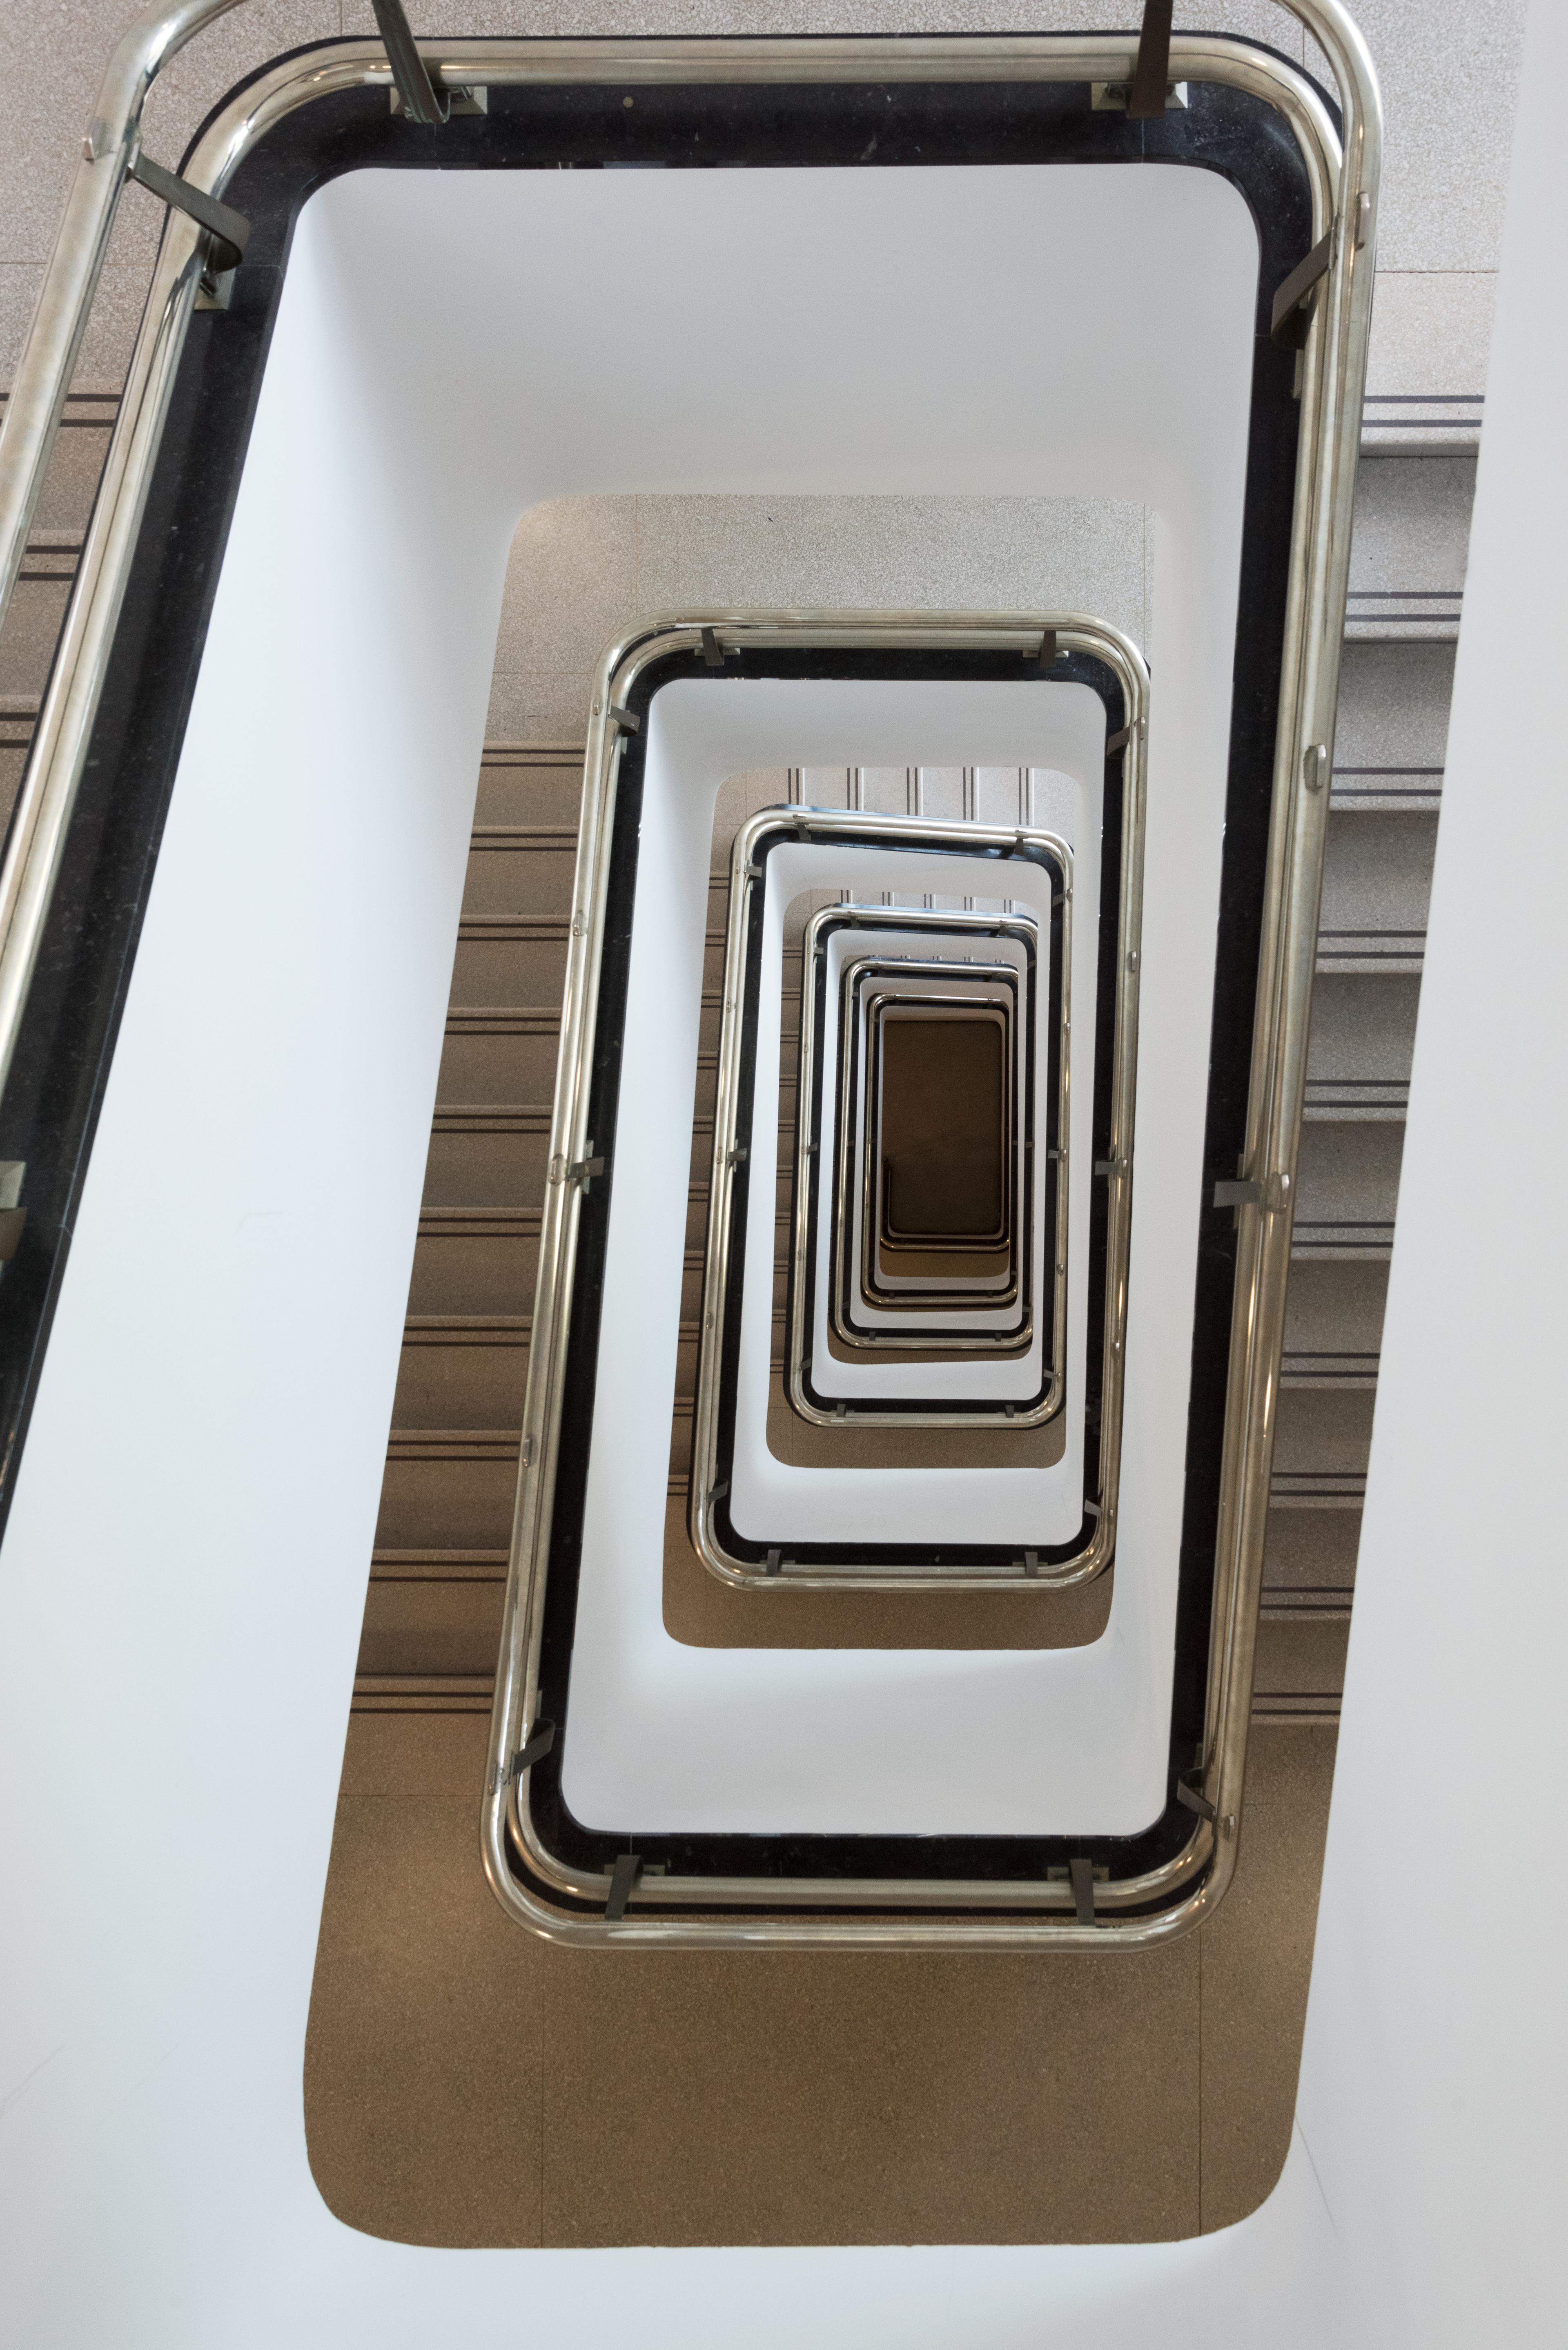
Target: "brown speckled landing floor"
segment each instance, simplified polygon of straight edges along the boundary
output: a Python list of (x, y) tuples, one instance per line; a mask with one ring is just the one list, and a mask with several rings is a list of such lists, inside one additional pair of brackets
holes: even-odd
[(499, 1911), (479, 1868), (476, 1820), (488, 1721), (479, 1715), (357, 1715), (350, 1731), (315, 1981), (304, 2085), (309, 2161), (327, 2203), (345, 2222), (379, 2236), (451, 2247), (1135, 2241), (1179, 2237), (1231, 2223), (1257, 2206), (1276, 2179), (1289, 2141), (1334, 1753), (1334, 1728), (1319, 1723), (1255, 1725), (1239, 1880), (1212, 1925), (1170, 1950), (1143, 1956), (909, 1957), (561, 1951), (523, 1933)]

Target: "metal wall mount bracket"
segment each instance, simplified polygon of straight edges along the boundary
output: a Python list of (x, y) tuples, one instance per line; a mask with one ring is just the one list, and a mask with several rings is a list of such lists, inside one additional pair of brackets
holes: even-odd
[(1175, 1791), (1177, 1801), (1201, 1818), (1212, 1823), (1217, 1817), (1216, 1806), (1184, 1777), (1177, 1782)]
[(1173, 0), (1145, 0), (1138, 50), (1126, 106), (1129, 120), (1158, 120), (1163, 117), (1168, 102), (1173, 8)]
[(1256, 1206), (1275, 1213), (1282, 1212), (1290, 1196), (1291, 1178), (1282, 1171), (1277, 1170), (1264, 1180), (1225, 1180), (1215, 1181), (1211, 1203), (1216, 1210)]
[[(580, 1184), (584, 1192), (587, 1192), (593, 1179), (603, 1176), (607, 1169), (607, 1160), (603, 1155), (591, 1155), (576, 1160), (553, 1159), (549, 1170), (549, 1180), (552, 1183)], [(592, 1153), (591, 1140), (587, 1147)]]
[[(449, 117), (485, 115), (489, 112), (487, 86), (452, 86), (441, 84), (442, 93), (446, 97)], [(406, 115), (407, 111), (401, 91), (394, 87), (389, 93), (389, 111), (395, 116)]]
[(1331, 263), (1333, 230), (1324, 236), (1281, 284), (1273, 299), (1271, 327), (1272, 342), (1282, 348), (1299, 350), (1304, 347), (1314, 307), (1314, 291), (1320, 280), (1326, 276)]
[(1073, 1892), (1076, 1922), (1081, 1925), (1093, 1926), (1096, 1922), (1095, 1888), (1095, 1874), (1092, 1863), (1086, 1856), (1075, 1856), (1068, 1862), (1068, 1872)]
[(452, 110), (451, 95), (432, 81), (417, 46), (400, 0), (372, 0), (372, 5), (403, 111), (410, 121), (421, 127), (439, 127), (446, 122)]
[[(1091, 106), (1095, 111), (1127, 111), (1131, 85), (1128, 81), (1093, 81), (1091, 85)], [(1189, 103), (1188, 83), (1184, 80), (1167, 82), (1165, 110), (1187, 110)]]
[(607, 1920), (613, 1922), (624, 1918), (628, 1899), (641, 1875), (643, 1864), (640, 1856), (629, 1853), (619, 1856), (615, 1862), (611, 1877), (610, 1889), (604, 1914)]
[(25, 1160), (0, 1161), (0, 1264), (9, 1262), (16, 1253), (27, 1219), (27, 1211), (18, 1203), (26, 1171)]
[(244, 215), (159, 164), (136, 149), (129, 164), (128, 174), (167, 205), (191, 217), (209, 236), (209, 272), (214, 276), (231, 272), (240, 265), (250, 234), (250, 224)]
[(492, 1793), (500, 1793), (524, 1772), (541, 1761), (553, 1750), (556, 1739), (556, 1726), (553, 1721), (541, 1718), (535, 1723), (530, 1735), (507, 1765), (493, 1775)]

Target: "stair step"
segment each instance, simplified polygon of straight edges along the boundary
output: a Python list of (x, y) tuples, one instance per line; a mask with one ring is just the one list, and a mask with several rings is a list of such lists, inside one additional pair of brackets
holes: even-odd
[(1343, 1689), (1349, 1624), (1348, 1613), (1336, 1615), (1268, 1615), (1260, 1623), (1254, 1662), (1254, 1700), (1312, 1696), (1337, 1700)]
[(533, 1317), (412, 1315), (406, 1321), (394, 1408), (394, 1427), (436, 1430), (448, 1425), (472, 1431), (483, 1429), (515, 1430), (521, 1423)]
[(394, 1430), (389, 1440), (376, 1537), (377, 1552), (429, 1550), (505, 1551), (511, 1538), (519, 1447), (517, 1430)]
[(426, 1173), (425, 1200), (429, 1206), (538, 1210), (544, 1198), (548, 1163), (552, 1111), (537, 1105), (473, 1104), (443, 1104), (435, 1113)]
[(477, 827), (472, 837), (462, 905), (463, 921), (553, 918), (570, 918), (578, 830), (575, 827)]
[(1352, 819), (1330, 816), (1317, 953), (1318, 972), (1419, 972), (1423, 955), (1437, 822), (1431, 815), (1362, 813)]
[(1387, 1256), (1391, 1243), (1403, 1149), (1403, 1128), (1390, 1124), (1362, 1123), (1334, 1126), (1314, 1123), (1304, 1129), (1299, 1157), (1293, 1253), (1295, 1256)]
[(360, 1676), (389, 1676), (413, 1673), (484, 1677), (493, 1673), (499, 1646), (505, 1586), (502, 1578), (384, 1578), (373, 1575), (369, 1587), (358, 1658)]
[(539, 1211), (442, 1209), (426, 1210), (421, 1216), (409, 1301), (410, 1314), (522, 1313), (532, 1307), (536, 1280), (541, 1218)]
[(1330, 792), (1344, 790), (1358, 776), (1386, 773), (1407, 779), (1440, 779), (1445, 759), (1454, 653), (1447, 642), (1347, 643), (1343, 650), (1334, 748), (1334, 777)]
[(1369, 1395), (1310, 1389), (1282, 1398), (1277, 1424), (1273, 1468), (1276, 1482), (1282, 1476), (1345, 1475), (1364, 1480), (1371, 1437), (1372, 1400)]
[(559, 1003), (563, 995), (570, 933), (569, 916), (530, 919), (465, 919), (460, 925), (451, 999), (459, 1004)]
[(496, 743), (487, 745), (483, 755), (475, 811), (475, 822), (482, 827), (510, 825), (576, 828), (579, 818), (584, 781), (585, 746), (581, 744), (530, 745)]
[(559, 1051), (560, 1014), (558, 1009), (462, 1006), (449, 1010), (438, 1083), (438, 1101), (473, 1105), (545, 1099), (553, 1093)]
[(1358, 468), (1345, 629), (1347, 639), (1429, 639), (1456, 636), (1461, 607), (1476, 468), (1473, 456), (1447, 459), (1364, 458)]
[(1326, 1262), (1303, 1262), (1293, 1271), (1288, 1295), (1281, 1388), (1334, 1385), (1361, 1387), (1376, 1384), (1387, 1280), (1386, 1265), (1338, 1257)]
[(1288, 1506), (1271, 1509), (1267, 1522), (1263, 1588), (1266, 1598), (1284, 1607), (1303, 1596), (1310, 1604), (1347, 1604), (1355, 1584), (1360, 1533), (1359, 1514), (1345, 1508), (1316, 1509)]
[(1419, 982), (1410, 974), (1395, 974), (1376, 978), (1340, 973), (1317, 979), (1314, 989), (1304, 1107), (1308, 1118), (1403, 1119), (1407, 1098)]

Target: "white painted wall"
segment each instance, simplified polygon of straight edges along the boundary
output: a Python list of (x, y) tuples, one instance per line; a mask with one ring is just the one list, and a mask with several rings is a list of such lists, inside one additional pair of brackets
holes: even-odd
[[(1297, 2145), (1275, 2195), (1240, 2228), (1181, 2246), (612, 2253), (430, 2252), (358, 2237), (326, 2213), (305, 2163), (299, 2065), (337, 1767), (440, 1018), (441, 929), (450, 940), (506, 532), (474, 518), (460, 467), (393, 533), (376, 473), (396, 449), (349, 431), (353, 371), (296, 373), (302, 345), (281, 334), (256, 446), (288, 457), (340, 524), (301, 579), (286, 504), (247, 495), (237, 527), (258, 601), (223, 595), (209, 663), (261, 611), (268, 665), (286, 627), (306, 670), (330, 632), (347, 698), (331, 770), (262, 757), (296, 721), (266, 664), (267, 691), (202, 692), (167, 843), (0, 1575), (0, 2213), (4, 2338), (28, 2350), (538, 2344), (973, 2345), (1072, 2343), (1075, 2350), (1461, 2347), (1556, 2334), (1564, 2061), (1558, 1849), (1567, 1789), (1558, 1682), (1566, 1624), (1558, 1471), (1568, 1371), (1553, 1346), (1567, 1268), (1552, 1183), (1567, 1141), (1559, 1057), (1568, 949), (1556, 902), (1568, 827), (1553, 683), (1568, 627), (1561, 546), (1568, 459), (1560, 431), (1562, 192), (1557, 97), (1568, 70), (1568, 17), (1539, 0), (1532, 15), (1406, 1164)], [(389, 617), (438, 650), (452, 698), (440, 736), (376, 627)], [(327, 235), (303, 236), (300, 332), (338, 308)], [(368, 530), (378, 563), (350, 583), (331, 555)], [(431, 554), (454, 561), (440, 605), (419, 602)], [(284, 1342), (302, 1302), (317, 1310), (317, 1348)], [(234, 901), (200, 915), (220, 871)]]

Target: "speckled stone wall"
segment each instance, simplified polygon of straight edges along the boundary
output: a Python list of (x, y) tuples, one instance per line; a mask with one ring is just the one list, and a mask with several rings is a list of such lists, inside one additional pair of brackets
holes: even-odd
[[(1522, 0), (1362, 0), (1359, 15), (1383, 81), (1388, 123), (1372, 390), (1384, 392), (1481, 390), (1522, 18)], [(0, 383), (13, 371), (104, 62), (133, 8), (128, 0), (16, 0), (0, 16), (0, 85), (6, 92), (6, 136), (0, 160)], [(409, 12), (416, 30), (449, 34), (670, 34), (1046, 30), (1135, 18), (1135, 5), (1085, 6), (1082, 0), (782, 0), (753, 6), (741, 0), (413, 0)], [(179, 55), (153, 89), (146, 115), (148, 150), (173, 162), (198, 121), (227, 87), (271, 56), (312, 40), (375, 29), (369, 0), (245, 0)], [(139, 187), (128, 191), (80, 379), (83, 387), (113, 388), (122, 375), (162, 214)], [(1291, 13), (1269, 0), (1184, 0), (1177, 18), (1185, 28), (1242, 31), (1326, 72)], [(1428, 380), (1437, 366), (1456, 379), (1438, 386)]]
[[(489, 731), (493, 740), (565, 740), (580, 732), (588, 674), (597, 650), (635, 616), (694, 597), (743, 602), (1076, 604), (1116, 620), (1150, 651), (1149, 534), (1139, 511), (1096, 512), (1070, 502), (617, 497), (567, 502), (531, 512), (519, 527), (501, 624)], [(1442, 430), (1473, 439), (1483, 384), (1524, 0), (1365, 0), (1359, 14), (1383, 79), (1387, 122), (1368, 411), (1369, 444), (1391, 451), (1416, 428), (1414, 400), (1448, 400)], [(130, 0), (16, 0), (0, 17), (0, 85), (7, 93), (7, 137), (0, 158), (0, 386), (16, 367), (102, 67), (130, 11)], [(649, 34), (1057, 29), (1137, 15), (1131, 0), (1108, 9), (1062, 0), (411, 0), (415, 29), (449, 34)], [(179, 54), (153, 88), (145, 117), (148, 151), (171, 163), (223, 91), (271, 56), (316, 39), (375, 30), (369, 0), (245, 0)], [(0, 706), (22, 714), (36, 704), (104, 436), (79, 404), (63, 442), (35, 544), (58, 537), (61, 585), (18, 598), (0, 651)], [(127, 190), (83, 354), (78, 391), (113, 393), (122, 381), (161, 224), (161, 207), (134, 184)], [(1178, 11), (1182, 26), (1245, 32), (1327, 76), (1327, 67), (1289, 11), (1269, 0), (1189, 0)], [(74, 456), (84, 480), (78, 498), (65, 478)]]

